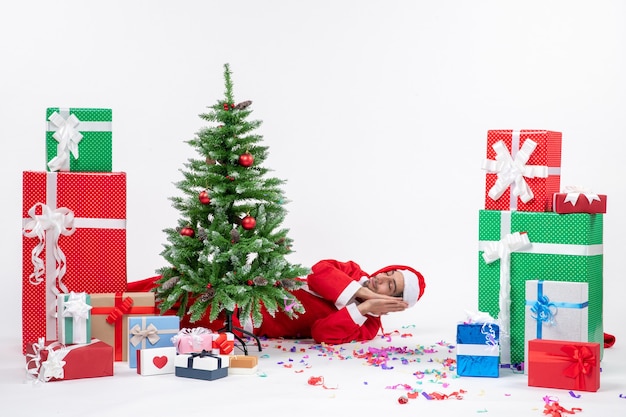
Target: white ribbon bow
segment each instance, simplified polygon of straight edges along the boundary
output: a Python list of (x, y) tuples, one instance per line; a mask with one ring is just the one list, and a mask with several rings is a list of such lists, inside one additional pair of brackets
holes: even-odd
[(144, 339), (148, 339), (151, 344), (156, 344), (160, 338), (158, 334), (158, 330), (153, 324), (149, 324), (143, 331), (137, 323), (130, 331), (133, 336), (130, 341), (135, 346), (139, 345)]
[[(26, 354), (26, 358), (30, 358), (27, 363), (27, 375), (36, 382), (48, 382), (51, 378), (64, 379), (64, 366), (67, 363), (63, 360), (67, 353), (65, 346), (55, 342), (46, 347), (44, 338), (39, 338), (37, 342), (32, 345), (34, 353), (30, 354)], [(48, 355), (46, 361), (41, 362), (41, 352), (47, 349)], [(56, 346), (60, 348), (55, 350)]]
[(61, 349), (55, 350), (48, 349), (48, 357), (46, 361), (42, 362), (41, 367), (39, 378), (44, 380), (46, 382), (53, 378), (60, 379), (64, 378), (64, 367), (66, 363), (63, 359), (67, 352), (62, 347)]
[(73, 317), (73, 343), (85, 343), (89, 342), (86, 338), (86, 333), (87, 320), (89, 317), (89, 313), (92, 308), (86, 301), (86, 293), (77, 293), (71, 292), (68, 296), (68, 300), (63, 302), (63, 308), (62, 317)]
[(187, 341), (192, 348), (197, 349), (201, 347), (202, 343), (206, 336), (212, 334), (211, 330), (203, 327), (191, 328), (193, 329), (185, 328), (181, 329), (178, 333), (171, 338), (172, 344), (176, 345), (180, 342), (183, 337), (187, 336), (189, 337)]
[(497, 324), (497, 321), (489, 313), (485, 312), (481, 312), (467, 311), (466, 309), (466, 317), (467, 315), (466, 323), (472, 324), (476, 324), (493, 323)]
[(565, 198), (564, 203), (571, 203), (574, 207), (577, 202), (579, 197), (581, 194), (585, 196), (590, 204), (594, 201), (602, 201), (598, 195), (583, 187), (575, 186), (566, 186), (565, 191), (567, 194)]
[(531, 244), (527, 234), (525, 233), (516, 232), (506, 235), (502, 240), (495, 242), (490, 242), (485, 249), (482, 255), (487, 264), (491, 263), (499, 259), (502, 261), (512, 252), (530, 248)]
[[(75, 229), (74, 222), (74, 213), (67, 208), (63, 207), (54, 210), (42, 203), (36, 203), (28, 212), (30, 219), (25, 225), (23, 229), (24, 236), (32, 238), (35, 237), (39, 239), (39, 243), (33, 248), (31, 256), (34, 272), (30, 274), (29, 278), (30, 284), (37, 285), (44, 281), (45, 269), (44, 261), (40, 257), (45, 245), (47, 238), (49, 244), (53, 244), (53, 252), (56, 264), (55, 278), (60, 289), (65, 293), (67, 290), (65, 286), (61, 281), (66, 271), (65, 256), (58, 243), (60, 235), (69, 235), (73, 234)], [(42, 207), (42, 215), (35, 214), (38, 206)]]
[(528, 138), (516, 153), (514, 159), (502, 140), (495, 143), (492, 147), (496, 153), (496, 160), (484, 160), (482, 168), (491, 173), (497, 173), (497, 179), (495, 183), (488, 192), (489, 197), (494, 200), (498, 200), (510, 185), (512, 196), (519, 197), (522, 202), (526, 203), (533, 199), (534, 195), (524, 178), (546, 178), (548, 175), (548, 167), (541, 165), (527, 165), (527, 161), (538, 144), (532, 140)]
[(65, 119), (56, 111), (47, 119), (57, 128), (52, 137), (58, 142), (57, 147), (57, 155), (49, 161), (48, 166), (51, 171), (69, 171), (70, 167), (70, 152), (76, 160), (79, 157), (78, 144), (84, 136), (76, 129), (80, 122), (78, 118), (72, 114)]

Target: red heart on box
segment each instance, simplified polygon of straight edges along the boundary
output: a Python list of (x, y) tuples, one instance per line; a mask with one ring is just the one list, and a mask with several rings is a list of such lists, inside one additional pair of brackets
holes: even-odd
[(155, 356), (153, 359), (153, 363), (157, 368), (161, 369), (167, 364), (168, 360), (167, 356)]

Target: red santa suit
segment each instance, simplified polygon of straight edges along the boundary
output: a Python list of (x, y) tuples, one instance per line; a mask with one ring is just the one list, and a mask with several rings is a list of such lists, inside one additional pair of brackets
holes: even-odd
[(333, 260), (325, 260), (319, 262), (312, 267), (312, 273), (307, 277), (305, 286), (293, 292), (305, 309), (305, 313), (300, 315), (295, 319), (291, 319), (282, 311), (272, 317), (263, 309), (263, 320), (261, 326), (253, 331), (257, 336), (280, 337), (312, 338), (316, 341), (332, 344), (338, 344), (354, 341), (371, 340), (376, 336), (381, 327), (380, 317), (370, 315), (362, 316), (353, 297), (369, 276), (355, 262), (341, 262)]
[[(299, 314), (298, 318), (292, 319), (283, 311), (276, 312), (273, 317), (262, 307), (263, 320), (259, 328), (245, 328), (258, 336), (293, 338), (313, 338), (316, 342), (334, 344), (370, 340), (376, 336), (381, 328), (381, 320), (379, 316), (361, 314), (358, 309), (358, 301), (354, 299), (356, 293), (370, 277), (379, 273), (397, 269), (405, 271), (405, 292), (404, 297), (411, 307), (422, 295), (425, 287), (423, 276), (408, 266), (394, 265), (383, 268), (370, 275), (363, 271), (358, 264), (351, 261), (341, 262), (334, 260), (323, 260), (313, 266), (311, 274), (306, 277), (304, 286), (292, 292), (305, 308), (305, 313)], [(154, 288), (155, 277), (142, 281), (129, 283), (127, 291), (147, 291)], [(186, 315), (181, 321), (181, 327), (205, 327), (216, 330), (216, 323), (208, 323), (208, 313), (204, 319), (193, 323), (185, 323)], [(237, 327), (242, 327), (238, 321), (233, 316), (233, 324)], [(217, 327), (221, 327), (221, 322)]]

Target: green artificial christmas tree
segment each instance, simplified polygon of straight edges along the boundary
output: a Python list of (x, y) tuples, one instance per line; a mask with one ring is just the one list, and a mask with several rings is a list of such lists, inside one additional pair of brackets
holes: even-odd
[(201, 158), (190, 158), (181, 171), (184, 179), (175, 184), (184, 196), (169, 198), (181, 215), (177, 228), (164, 229), (168, 242), (161, 254), (169, 265), (158, 270), (162, 276), (155, 291), (162, 313), (178, 303), (179, 315), (190, 314), (190, 322), (196, 322), (207, 314), (213, 322), (223, 310), (232, 321), (232, 313), (237, 310), (242, 323), (251, 318), (254, 328), (262, 323), (261, 305), (272, 314), (284, 310), (292, 319), (305, 310), (291, 292), (302, 284), (296, 278), (306, 276), (310, 271), (300, 265), (291, 264), (285, 257), (292, 252), (292, 240), (288, 236), (288, 229), (281, 227), (286, 215), (286, 200), (281, 189), (285, 181), (267, 176), (270, 170), (262, 166), (268, 155), (267, 147), (261, 145), (262, 136), (254, 133), (261, 124), (259, 120), (247, 120), (251, 113), (251, 100), (235, 104), (230, 67), (224, 64), (225, 97), (209, 108), (208, 112), (199, 116), (211, 125), (201, 129), (188, 143), (196, 149)]

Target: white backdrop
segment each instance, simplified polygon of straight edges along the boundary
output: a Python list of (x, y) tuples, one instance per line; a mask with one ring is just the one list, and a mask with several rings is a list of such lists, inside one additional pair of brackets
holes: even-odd
[(114, 170), (128, 172), (128, 280), (133, 281), (153, 275), (164, 264), (159, 254), (166, 239), (162, 229), (176, 224), (178, 216), (167, 198), (178, 193), (173, 183), (181, 179), (179, 168), (195, 151), (185, 143), (204, 123), (196, 116), (223, 96), (223, 63), (232, 65), (236, 101), (253, 100), (253, 118), (264, 121), (259, 131), (271, 153), (265, 165), (286, 181), (289, 213), (285, 224), (295, 242), (292, 261), (308, 266), (323, 258), (354, 260), (370, 271), (390, 263), (408, 263), (423, 272), (429, 285), (422, 303), (410, 313), (418, 320), (450, 328), (477, 304), (477, 214), (483, 205), (484, 173), (481, 169), (488, 129), (547, 129), (563, 131), (562, 185), (582, 185), (609, 196), (605, 227), (605, 330), (622, 336), (626, 306), (621, 297), (625, 199), (623, 154), (626, 74), (626, 3), (617, 0), (575, 1), (570, 0), (480, 1), (232, 1), (36, 1), (4, 2), (0, 10), (0, 136), (2, 143), (0, 227), (5, 289), (0, 311), (3, 332), (18, 347), (20, 330), (21, 254), (21, 171), (45, 169), (45, 107), (110, 107), (114, 115)]

